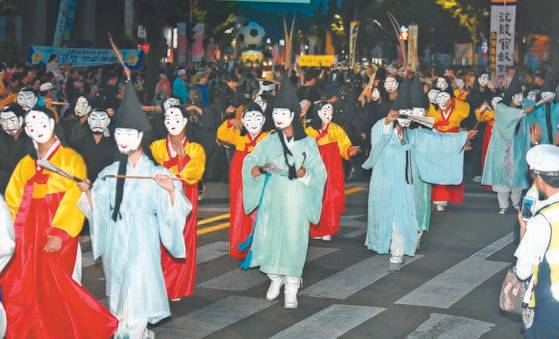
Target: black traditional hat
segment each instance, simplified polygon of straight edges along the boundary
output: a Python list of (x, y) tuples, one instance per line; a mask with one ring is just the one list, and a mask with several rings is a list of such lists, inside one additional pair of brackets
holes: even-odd
[(544, 83), (542, 87), (542, 92), (551, 92), (555, 93), (556, 87), (556, 83), (555, 83), (553, 75), (549, 72), (547, 72), (545, 76)]
[(512, 101), (512, 96), (523, 92), (521, 84), (519, 79), (516, 75), (511, 81), (505, 93), (504, 98), (506, 99), (504, 99), (506, 103), (510, 102), (511, 99)]
[(131, 81), (129, 81), (126, 86), (124, 97), (118, 110), (116, 122), (116, 128), (122, 128), (135, 129), (142, 132), (147, 133), (151, 132), (152, 128), (150, 123), (142, 109), (142, 107), (139, 101)]
[(272, 104), (272, 108), (284, 108), (288, 109), (292, 112), (294, 112), (297, 116), (301, 108), (295, 91), (291, 83), (288, 78), (284, 77), (281, 83), (279, 91), (275, 97)]
[(411, 86), (412, 79), (406, 79), (400, 84), (398, 91), (398, 95), (392, 104), (392, 110), (396, 110), (396, 111), (404, 109), (411, 109), (412, 107), (411, 94), (410, 90)]
[(429, 104), (429, 101), (426, 94), (424, 93), (423, 89), (423, 85), (419, 78), (417, 76), (413, 78), (410, 90), (411, 100), (411, 108), (416, 107), (427, 108)]

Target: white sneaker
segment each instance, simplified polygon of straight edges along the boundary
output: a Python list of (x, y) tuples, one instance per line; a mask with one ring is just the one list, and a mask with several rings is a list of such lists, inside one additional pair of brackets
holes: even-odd
[(445, 206), (443, 205), (437, 204), (436, 207), (437, 212), (444, 212), (445, 210)]
[(499, 212), (499, 215), (505, 215), (508, 209), (504, 208), (501, 208)]
[(327, 235), (325, 236), (324, 236), (320, 239), (327, 242), (330, 242), (332, 240), (332, 236), (331, 235)]
[(404, 263), (404, 256), (400, 256), (390, 255), (389, 262), (389, 272), (395, 273), (400, 271), (400, 270)]
[(276, 299), (279, 295), (281, 291), (281, 287), (284, 285), (285, 280), (283, 276), (277, 275), (268, 274), (268, 276), (271, 281), (270, 285), (267, 291), (266, 298), (268, 300), (272, 300)]
[(296, 309), (298, 306), (297, 293), (300, 286), (301, 281), (301, 277), (294, 277), (286, 276), (286, 280), (284, 294), (284, 308), (289, 309)]
[(480, 176), (476, 176), (474, 177), (473, 177), (472, 181), (475, 183), (481, 183), (482, 177)]

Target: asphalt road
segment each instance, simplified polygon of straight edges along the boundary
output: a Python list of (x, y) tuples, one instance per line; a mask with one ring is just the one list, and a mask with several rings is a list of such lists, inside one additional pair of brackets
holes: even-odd
[[(430, 231), (424, 235), (421, 248), (415, 258), (407, 258), (406, 265), (400, 273), (388, 274), (388, 258), (369, 251), (363, 246), (366, 223), (368, 183), (353, 183), (347, 186), (348, 200), (341, 233), (330, 242), (311, 240), (304, 275), (304, 284), (299, 293), (299, 308), (294, 310), (283, 309), (283, 294), (273, 303), (264, 298), (269, 281), (256, 270), (246, 272), (238, 270), (238, 263), (227, 256), (227, 229), (228, 225), (227, 188), (225, 184), (209, 184), (207, 196), (201, 205), (199, 228), (197, 288), (193, 297), (172, 304), (172, 317), (153, 327), (157, 338), (348, 338), (522, 338), (520, 320), (500, 314), (497, 303), (500, 285), (513, 258), (512, 230), (514, 214), (499, 216), (496, 196), (472, 186), (467, 187), (464, 206), (452, 206), (444, 213), (433, 213)], [(92, 261), (89, 253), (84, 253), (84, 284), (100, 299), (104, 298), (104, 284), (101, 264)]]

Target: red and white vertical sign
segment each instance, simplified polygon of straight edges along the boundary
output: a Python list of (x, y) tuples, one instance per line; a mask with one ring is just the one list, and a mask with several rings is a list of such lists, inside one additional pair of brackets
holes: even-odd
[(491, 44), (490, 52), (491, 74), (492, 78), (496, 78), (506, 73), (507, 68), (514, 65), (515, 37), (516, 5), (516, 0), (491, 0), (490, 40)]

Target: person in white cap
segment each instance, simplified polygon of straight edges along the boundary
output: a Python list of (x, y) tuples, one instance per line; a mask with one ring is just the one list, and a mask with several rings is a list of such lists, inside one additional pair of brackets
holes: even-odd
[[(559, 147), (552, 145), (538, 145), (528, 151), (526, 159), (534, 179), (534, 184), (539, 194), (543, 198), (533, 216), (528, 218), (527, 213), (519, 212), (519, 217), (521, 242), (515, 253), (517, 258), (516, 273), (519, 279), (526, 280), (531, 277), (533, 285), (529, 307), (534, 309), (533, 321), (525, 322), (526, 330), (526, 338), (559, 338), (559, 332), (559, 177)], [(526, 202), (522, 209), (527, 209)]]
[[(0, 195), (0, 242), (3, 244), (0, 248), (0, 273), (10, 260), (15, 248), (13, 224), (6, 204)], [(0, 299), (0, 339), (5, 337), (7, 324), (5, 312)]]
[(41, 85), (39, 90), (40, 92), (40, 96), (38, 102), (38, 106), (45, 107), (49, 109), (54, 112), (57, 119), (61, 116), (57, 106), (52, 104), (55, 100), (55, 89), (54, 85), (50, 82), (46, 82)]

